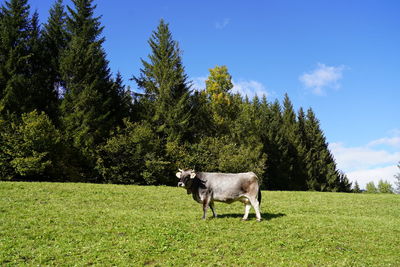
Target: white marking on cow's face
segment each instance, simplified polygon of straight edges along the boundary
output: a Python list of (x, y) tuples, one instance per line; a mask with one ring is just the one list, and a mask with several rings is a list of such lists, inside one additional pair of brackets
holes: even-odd
[(190, 178), (193, 179), (196, 177), (196, 173), (194, 172), (193, 171), (190, 175)]
[(181, 174), (181, 172), (177, 172), (176, 175), (176, 176), (179, 180), (181, 177), (182, 172)]

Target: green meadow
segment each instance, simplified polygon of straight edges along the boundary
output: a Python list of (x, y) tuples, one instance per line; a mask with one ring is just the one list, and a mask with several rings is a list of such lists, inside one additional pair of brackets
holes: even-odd
[(400, 195), (269, 191), (263, 191), (262, 210), (263, 222), (256, 222), (253, 209), (249, 221), (241, 221), (244, 209), (242, 203), (225, 204), (216, 202), (216, 209), (220, 218), (201, 220), (202, 209), (183, 189), (163, 186), (132, 186), (91, 184), (0, 182), (0, 266), (27, 265), (46, 265), (159, 266), (400, 266)]

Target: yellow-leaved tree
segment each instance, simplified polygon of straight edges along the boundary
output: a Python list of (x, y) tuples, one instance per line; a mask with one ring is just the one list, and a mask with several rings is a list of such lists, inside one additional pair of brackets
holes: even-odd
[(233, 87), (232, 78), (228, 71), (227, 66), (217, 66), (209, 70), (210, 74), (206, 81), (206, 88), (204, 92), (206, 95), (210, 106), (209, 107), (212, 114), (214, 125), (217, 128), (216, 131), (223, 134), (229, 129), (229, 125), (232, 121), (236, 115), (234, 102), (234, 98), (230, 91)]

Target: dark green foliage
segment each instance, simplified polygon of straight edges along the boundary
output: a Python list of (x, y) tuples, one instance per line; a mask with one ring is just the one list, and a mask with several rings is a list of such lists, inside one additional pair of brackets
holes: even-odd
[(14, 148), (12, 148), (10, 140), (13, 136), (13, 132), (12, 128), (11, 119), (7, 120), (2, 120), (0, 116), (0, 180), (12, 180), (16, 175), (14, 169), (11, 165), (12, 157), (8, 151), (10, 151)]
[(110, 93), (112, 85), (108, 65), (102, 45), (105, 39), (98, 37), (101, 33), (99, 18), (93, 18), (94, 7), (91, 6), (91, 0), (74, 0), (76, 11), (68, 6), (69, 13), (67, 20), (67, 28), (71, 35), (71, 39), (61, 59), (61, 71), (62, 77), (66, 84), (65, 92), (61, 107), (63, 125), (68, 136), (72, 141), (75, 147), (82, 149), (83, 153), (88, 156), (92, 154), (94, 149), (95, 145), (100, 143), (107, 135), (113, 123), (110, 110)]
[(341, 178), (336, 168), (336, 164), (332, 155), (328, 148), (328, 145), (325, 139), (325, 137), (320, 127), (319, 122), (311, 108), (307, 112), (307, 119), (305, 125), (307, 135), (306, 146), (307, 153), (306, 154), (306, 165), (308, 177), (307, 181), (308, 189), (320, 191), (338, 191), (341, 187), (345, 187), (348, 185), (345, 185), (347, 178), (343, 177)]
[(28, 43), (29, 51), (29, 78), (28, 91), (31, 95), (31, 103), (36, 110), (43, 111), (54, 121), (58, 120), (59, 113), (58, 108), (59, 103), (58, 98), (58, 93), (57, 89), (54, 85), (55, 83), (49, 77), (49, 73), (47, 69), (49, 59), (53, 56), (47, 53), (46, 47), (41, 36), (41, 30), (39, 27), (38, 15), (35, 11), (31, 19), (30, 38)]
[(187, 140), (191, 138), (188, 135), (190, 131), (190, 111), (189, 90), (190, 86), (182, 64), (181, 53), (177, 42), (173, 40), (168, 24), (161, 20), (156, 31), (153, 32), (151, 37), (148, 42), (152, 51), (149, 57), (149, 61), (142, 60), (143, 67), (140, 71), (140, 76), (134, 78), (140, 88), (144, 90), (144, 96), (138, 100), (144, 102), (145, 110), (144, 118), (148, 118), (159, 134), (168, 139)]
[(47, 76), (46, 82), (46, 86), (50, 87), (56, 90), (56, 92), (62, 96), (64, 92), (65, 88), (65, 83), (62, 78), (62, 74), (60, 68), (60, 62), (62, 55), (67, 47), (70, 37), (67, 31), (66, 24), (66, 14), (61, 0), (57, 0), (53, 6), (50, 11), (50, 15), (47, 22), (44, 26), (44, 29), (42, 34), (43, 42), (45, 69)]
[(288, 148), (287, 139), (285, 139), (281, 126), (283, 122), (281, 107), (278, 101), (275, 101), (268, 111), (268, 103), (264, 104), (264, 112), (267, 112), (267, 116), (268, 120), (266, 129), (262, 136), (265, 152), (268, 156), (268, 159), (266, 169), (266, 174), (264, 178), (266, 187), (273, 190), (288, 190), (289, 184), (290, 170), (288, 164), (285, 160), (288, 154)]
[(361, 193), (361, 190), (357, 181), (355, 181), (354, 187), (352, 192), (355, 193)]
[(8, 114), (12, 114), (19, 116), (23, 113), (35, 110), (44, 111), (54, 119), (57, 117), (57, 91), (52, 87), (46, 85), (46, 57), (38, 19), (38, 14), (35, 12), (30, 18), (29, 11), (29, 6), (26, 0), (12, 0), (4, 4), (1, 10), (0, 27), (0, 114), (4, 116)]
[(171, 143), (166, 147), (170, 155), (174, 155), (173, 160), (177, 163), (177, 167), (182, 169), (189, 168), (193, 168), (198, 171), (219, 172), (227, 172), (232, 173), (253, 171), (261, 178), (264, 171), (266, 156), (262, 151), (262, 145), (257, 143), (249, 145), (239, 144), (235, 143), (227, 137), (205, 137), (198, 143), (190, 145), (188, 144), (181, 146)]
[(118, 130), (116, 134), (109, 139), (99, 150), (99, 157), (97, 163), (97, 168), (104, 178), (104, 182), (109, 183), (136, 184), (159, 184), (165, 182), (162, 178), (165, 173), (166, 163), (159, 156), (161, 153), (161, 140), (152, 130), (149, 124), (145, 123), (142, 124), (125, 121), (124, 127)]
[(0, 48), (0, 111), (3, 115), (9, 113), (16, 113), (20, 114), (31, 109), (31, 101), (29, 92), (27, 86), (29, 82), (29, 64), (25, 64), (29, 57), (29, 50), (28, 43), (31, 38), (31, 22), (29, 16), (29, 6), (26, 0), (11, 0), (2, 7), (2, 14), (0, 24), (1, 29)]
[[(66, 47), (61, 54), (60, 71), (62, 80), (65, 85), (61, 108), (61, 119), (67, 142), (73, 147), (73, 152), (79, 156), (81, 164), (77, 167), (85, 170), (85, 177), (91, 177), (90, 181), (97, 181), (97, 175), (94, 171), (97, 146), (106, 140), (111, 130), (122, 123), (123, 118), (130, 116), (130, 96), (123, 86), (121, 77), (118, 73), (115, 81), (112, 80), (103, 46), (104, 38), (100, 36), (103, 29), (100, 25), (99, 17), (94, 17), (94, 10), (96, 6), (92, 4), (93, 0), (73, 0), (75, 9), (68, 7), (67, 24), (66, 28), (70, 39)], [(58, 44), (61, 49), (63, 44)], [(58, 32), (63, 32), (60, 28)]]

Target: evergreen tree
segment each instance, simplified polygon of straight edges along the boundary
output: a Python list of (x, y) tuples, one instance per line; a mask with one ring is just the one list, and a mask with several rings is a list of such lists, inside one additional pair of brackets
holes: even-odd
[(31, 21), (29, 17), (29, 6), (26, 0), (11, 0), (6, 2), (1, 8), (0, 37), (0, 113), (2, 115), (15, 113), (19, 115), (24, 112), (32, 110), (32, 103), (30, 98), (31, 94), (28, 90), (29, 78), (29, 64), (26, 64), (29, 57), (28, 41), (30, 38), (30, 32)]
[(351, 187), (352, 189), (352, 182), (350, 182), (345, 173), (340, 170), (337, 170), (337, 175), (338, 175), (337, 179), (334, 183), (334, 186), (330, 186), (329, 191), (350, 192), (352, 192)]
[(298, 188), (301, 190), (308, 190), (307, 183), (308, 178), (307, 173), (307, 150), (310, 145), (307, 140), (306, 120), (306, 116), (304, 112), (303, 108), (300, 108), (297, 114), (296, 140), (295, 143), (297, 153), (296, 168), (300, 187)]
[(336, 164), (330, 151), (324, 135), (321, 129), (318, 121), (312, 109), (308, 109), (307, 114), (306, 126), (307, 138), (307, 143), (308, 143), (306, 159), (308, 179), (307, 182), (309, 190), (324, 191), (335, 191), (339, 190), (340, 182), (339, 172), (336, 169)]
[(58, 119), (58, 93), (53, 84), (49, 84), (48, 74), (47, 70), (48, 64), (47, 60), (53, 56), (46, 53), (46, 48), (44, 44), (43, 39), (41, 36), (41, 30), (39, 26), (38, 14), (36, 11), (31, 18), (30, 37), (28, 41), (29, 61), (29, 78), (28, 89), (31, 95), (31, 104), (33, 109), (43, 111), (54, 121)]
[(57, 95), (54, 89), (46, 86), (46, 68), (43, 42), (41, 38), (41, 32), (38, 19), (38, 15), (36, 11), (30, 19), (29, 14), (29, 6), (26, 0), (11, 0), (2, 7), (2, 15), (0, 21), (0, 30), (1, 34), (0, 49), (0, 113), (4, 115), (7, 114), (13, 114), (19, 116), (23, 113), (35, 110), (44, 111), (50, 116), (56, 118), (57, 102)]
[(215, 133), (215, 129), (212, 127), (213, 123), (213, 119), (212, 114), (209, 109), (209, 103), (206, 94), (202, 91), (195, 91), (190, 97), (190, 105), (192, 109), (192, 116), (191, 120), (196, 123), (193, 125), (191, 130), (192, 142), (198, 142), (202, 138), (211, 136)]
[(44, 26), (43, 35), (43, 41), (45, 49), (45, 58), (47, 78), (46, 84), (50, 87), (55, 89), (58, 94), (62, 96), (64, 92), (65, 84), (63, 81), (61, 72), (60, 67), (61, 57), (67, 46), (69, 41), (69, 35), (66, 28), (66, 14), (61, 0), (57, 0), (51, 9), (50, 9), (48, 21)]
[(100, 36), (103, 29), (100, 24), (100, 17), (94, 17), (94, 11), (97, 5), (92, 5), (93, 0), (72, 0), (75, 10), (68, 6), (67, 25), (67, 29), (70, 35), (70, 40), (64, 52), (62, 53), (60, 71), (62, 79), (65, 83), (65, 91), (61, 106), (62, 117), (62, 121), (67, 137), (73, 144), (75, 148), (82, 152), (88, 162), (88, 168), (92, 168), (94, 164), (94, 157), (96, 145), (104, 141), (108, 136), (110, 131), (118, 122), (118, 114), (115, 114), (113, 107), (118, 104), (114, 99), (118, 99), (117, 92), (113, 86), (106, 56), (102, 45), (105, 39)]
[(123, 119), (128, 118), (134, 119), (133, 104), (133, 100), (130, 89), (126, 87), (123, 83), (123, 79), (121, 73), (117, 72), (116, 76), (112, 84), (112, 90), (113, 94), (111, 95), (113, 104), (115, 103), (112, 107), (113, 111), (111, 112), (116, 115), (116, 122), (118, 125), (122, 125)]
[(355, 193), (361, 193), (361, 190), (357, 181), (356, 180), (354, 185), (353, 192)]
[(271, 105), (270, 112), (271, 112), (270, 119), (268, 124), (269, 126), (263, 136), (264, 151), (267, 156), (267, 160), (266, 173), (264, 178), (266, 187), (271, 190), (288, 190), (290, 181), (290, 168), (286, 160), (288, 157), (288, 148), (287, 139), (284, 137), (282, 129), (283, 120), (282, 115), (282, 109), (278, 99)]
[(140, 88), (144, 90), (144, 96), (139, 100), (145, 103), (147, 111), (145, 115), (152, 123), (155, 127), (158, 133), (165, 138), (167, 137), (173, 140), (186, 140), (190, 138), (190, 109), (189, 102), (190, 85), (182, 63), (181, 52), (177, 42), (173, 40), (168, 24), (161, 20), (156, 31), (154, 31), (148, 42), (151, 49), (151, 53), (148, 57), (149, 61), (142, 60), (143, 67), (140, 71), (140, 76), (133, 78), (137, 83)]
[(296, 120), (296, 115), (292, 104), (287, 94), (285, 94), (283, 105), (283, 123), (282, 127), (283, 135), (286, 140), (287, 148), (287, 152), (285, 161), (288, 167), (289, 178), (289, 184), (288, 189), (295, 190), (307, 190), (306, 181), (306, 176), (304, 170), (304, 165), (303, 161), (300, 157), (299, 151), (303, 150), (300, 132), (299, 125)]

